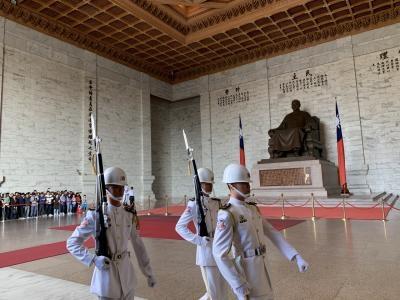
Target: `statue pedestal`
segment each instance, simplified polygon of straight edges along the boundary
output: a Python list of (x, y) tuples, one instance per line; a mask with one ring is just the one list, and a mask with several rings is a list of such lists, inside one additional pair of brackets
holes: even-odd
[(292, 158), (270, 159), (262, 160), (253, 166), (251, 177), (252, 179), (252, 193), (259, 197), (279, 197), (282, 193), (286, 196), (293, 197), (309, 197), (312, 192), (317, 197), (340, 196), (340, 186), (338, 182), (338, 171), (336, 166), (331, 162), (324, 160), (316, 159), (312, 157), (290, 157)]

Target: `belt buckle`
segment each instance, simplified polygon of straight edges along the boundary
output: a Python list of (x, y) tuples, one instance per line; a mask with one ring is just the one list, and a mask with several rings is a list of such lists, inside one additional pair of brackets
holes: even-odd
[(249, 253), (248, 257), (251, 257), (256, 255), (256, 253), (255, 249), (251, 249), (248, 251)]

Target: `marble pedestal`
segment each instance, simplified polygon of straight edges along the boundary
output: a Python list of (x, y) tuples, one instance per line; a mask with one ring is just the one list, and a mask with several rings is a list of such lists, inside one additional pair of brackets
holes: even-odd
[(338, 171), (336, 166), (331, 162), (324, 160), (317, 159), (309, 157), (297, 157), (293, 158), (271, 159), (263, 160), (254, 165), (251, 172), (252, 182), (252, 193), (258, 197), (279, 197), (282, 193), (286, 196), (291, 197), (309, 197), (312, 192), (317, 197), (340, 196), (340, 188), (338, 180)]

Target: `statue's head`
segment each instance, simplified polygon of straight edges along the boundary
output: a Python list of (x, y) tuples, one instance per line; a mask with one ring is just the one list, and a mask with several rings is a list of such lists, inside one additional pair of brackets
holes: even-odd
[(292, 101), (292, 106), (291, 104), (293, 111), (299, 111), (300, 109), (300, 107), (301, 105), (299, 100), (296, 99)]

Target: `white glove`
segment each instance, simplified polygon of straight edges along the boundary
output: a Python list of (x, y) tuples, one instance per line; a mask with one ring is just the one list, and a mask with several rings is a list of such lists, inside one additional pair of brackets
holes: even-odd
[(110, 259), (104, 256), (95, 256), (93, 261), (94, 261), (95, 266), (100, 270), (108, 270), (110, 267), (110, 263), (111, 263)]
[(250, 288), (247, 282), (243, 284), (237, 288), (235, 290), (236, 295), (244, 297), (243, 296), (249, 295), (250, 291)]
[(207, 246), (211, 243), (211, 239), (208, 237), (204, 236), (202, 237), (201, 238), (201, 246)]
[(147, 282), (149, 287), (154, 287), (156, 283), (156, 280), (155, 279), (152, 275), (147, 277)]
[(302, 272), (306, 272), (309, 266), (309, 264), (298, 254), (295, 256), (297, 265), (299, 270), (299, 272), (304, 273)]

